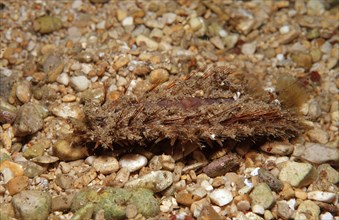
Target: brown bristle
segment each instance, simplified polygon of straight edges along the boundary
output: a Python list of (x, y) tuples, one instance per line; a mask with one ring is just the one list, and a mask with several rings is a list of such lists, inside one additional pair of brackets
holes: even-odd
[(285, 108), (288, 108), (299, 109), (301, 105), (307, 101), (308, 96), (306, 87), (299, 83), (297, 79), (290, 75), (288, 75), (278, 78), (276, 85), (277, 95), (278, 93), (279, 100)]

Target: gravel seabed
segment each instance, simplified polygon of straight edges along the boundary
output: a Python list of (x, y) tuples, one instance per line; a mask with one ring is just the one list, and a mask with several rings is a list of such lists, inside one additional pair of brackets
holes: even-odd
[[(32, 1), (13, 0), (0, 2), (0, 219), (180, 219), (185, 220), (244, 219), (315, 219), (326, 220), (339, 219), (338, 187), (339, 179), (338, 169), (339, 165), (338, 131), (339, 121), (339, 64), (339, 4), (338, 0), (244, 1), (221, 0), (217, 1), (180, 0), (174, 1), (162, 1), (132, 0), (125, 1), (103, 0), (62, 0)], [(309, 98), (301, 107), (302, 122), (308, 128), (297, 138), (280, 142), (274, 141), (261, 146), (235, 145), (208, 156), (200, 149), (179, 160), (170, 155), (155, 155), (144, 148), (121, 155), (108, 151), (94, 152), (82, 145), (73, 145), (79, 137), (72, 137), (72, 122), (84, 120), (84, 99), (98, 103), (119, 99), (121, 95), (137, 94), (155, 84), (168, 84), (191, 72), (216, 63), (231, 67), (242, 73), (260, 80), (266, 91), (274, 91), (278, 77), (289, 75), (303, 81)], [(232, 165), (228, 170), (210, 173), (205, 166), (218, 159)]]

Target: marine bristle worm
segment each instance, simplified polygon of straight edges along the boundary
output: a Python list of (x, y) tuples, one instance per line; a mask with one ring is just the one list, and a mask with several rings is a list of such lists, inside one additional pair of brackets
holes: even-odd
[[(180, 147), (179, 151), (184, 152), (186, 146), (206, 146), (223, 145), (229, 141), (235, 142), (274, 139), (286, 139), (294, 137), (299, 133), (301, 127), (298, 120), (298, 114), (290, 104), (286, 109), (284, 104), (279, 102), (274, 94), (255, 88), (250, 88), (244, 80), (228, 68), (215, 66), (202, 73), (193, 73), (184, 79), (170, 83), (164, 88), (159, 86), (147, 92), (142, 97), (124, 96), (114, 101), (106, 102), (102, 105), (97, 105), (90, 103), (85, 106), (85, 110), (88, 125), (87, 136), (99, 146), (108, 147), (113, 149), (120, 148), (130, 149), (135, 146), (151, 147), (159, 143), (169, 143), (161, 146)], [(171, 149), (176, 152), (179, 149)]]

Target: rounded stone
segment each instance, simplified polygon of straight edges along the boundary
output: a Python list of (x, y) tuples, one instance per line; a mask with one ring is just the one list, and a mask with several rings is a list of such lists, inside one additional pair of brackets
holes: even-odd
[(51, 208), (52, 199), (49, 193), (36, 190), (24, 190), (18, 194), (14, 195), (12, 200), (12, 204), (14, 208), (16, 217), (20, 219), (28, 219), (43, 220), (47, 219)]
[(97, 172), (104, 174), (110, 174), (119, 170), (119, 163), (115, 157), (107, 156), (100, 156), (96, 158), (95, 158), (93, 162), (93, 166)]
[(119, 161), (120, 166), (127, 169), (129, 172), (133, 172), (138, 170), (143, 167), (147, 164), (147, 159), (145, 156), (138, 154), (127, 154), (123, 156), (122, 156), (120, 160)]
[(53, 153), (61, 160), (69, 161), (81, 159), (86, 157), (88, 153), (86, 147), (76, 146), (72, 146), (68, 141), (64, 140), (58, 140), (53, 146)]
[(269, 187), (266, 183), (261, 183), (254, 187), (254, 188), (250, 195), (250, 196), (252, 200), (252, 207), (255, 205), (259, 205), (263, 207), (265, 209), (267, 209), (271, 207), (275, 201), (274, 195)]
[(86, 76), (75, 76), (71, 77), (70, 81), (71, 85), (75, 90), (79, 91), (83, 91), (87, 89), (90, 85), (90, 81), (88, 80)]
[(149, 173), (136, 179), (130, 181), (125, 184), (125, 187), (132, 188), (147, 188), (153, 191), (154, 192), (158, 192), (162, 191), (170, 186), (173, 182), (173, 175), (171, 172), (167, 171), (153, 171)]
[(150, 78), (149, 81), (152, 83), (156, 84), (158, 83), (162, 83), (167, 81), (169, 77), (169, 74), (167, 70), (165, 69), (157, 69), (153, 70), (150, 74)]
[(218, 206), (222, 206), (226, 205), (232, 201), (233, 199), (232, 193), (229, 190), (225, 189), (215, 189), (210, 193), (209, 197), (213, 203), (217, 204)]

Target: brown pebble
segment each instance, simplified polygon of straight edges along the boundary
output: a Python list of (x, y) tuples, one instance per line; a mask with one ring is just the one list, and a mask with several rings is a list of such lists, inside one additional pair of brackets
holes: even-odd
[(7, 189), (10, 195), (14, 195), (22, 191), (23, 190), (28, 186), (29, 182), (29, 178), (25, 176), (17, 176), (13, 178), (7, 183)]
[(207, 205), (203, 207), (201, 211), (201, 219), (208, 220), (223, 220), (224, 218), (219, 215), (214, 209), (212, 206), (208, 205)]
[(187, 206), (190, 206), (192, 203), (201, 199), (199, 196), (191, 194), (192, 193), (180, 192), (176, 195), (176, 201), (180, 204)]
[(167, 70), (163, 69), (157, 69), (153, 70), (150, 74), (150, 78), (149, 81), (154, 84), (162, 83), (167, 81), (169, 77), (169, 74)]
[(283, 187), (283, 183), (271, 173), (268, 171), (262, 168), (260, 170), (259, 168), (258, 175), (260, 180), (268, 184), (271, 189), (277, 192), (281, 190)]
[(240, 162), (240, 161), (239, 157), (235, 154), (228, 154), (212, 162), (205, 167), (203, 168), (203, 172), (207, 174), (208, 176), (213, 178), (214, 177), (223, 175), (228, 172), (235, 168), (235, 167), (239, 166)]

